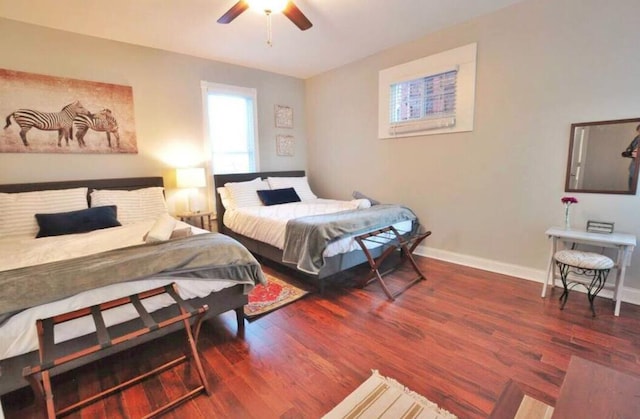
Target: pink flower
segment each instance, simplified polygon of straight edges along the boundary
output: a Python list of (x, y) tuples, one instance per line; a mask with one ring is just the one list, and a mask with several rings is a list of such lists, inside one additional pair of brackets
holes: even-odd
[(567, 196), (566, 196), (561, 198), (561, 202), (567, 205), (573, 204), (574, 203), (578, 203), (578, 201), (575, 197)]

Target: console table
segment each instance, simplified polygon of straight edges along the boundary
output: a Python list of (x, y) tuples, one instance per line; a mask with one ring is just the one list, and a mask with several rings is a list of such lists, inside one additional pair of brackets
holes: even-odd
[(613, 293), (613, 297), (615, 304), (614, 315), (619, 317), (622, 290), (624, 285), (626, 267), (630, 265), (633, 251), (636, 245), (636, 236), (631, 234), (623, 233), (615, 233), (607, 234), (586, 232), (581, 230), (565, 229), (561, 227), (551, 227), (545, 233), (551, 240), (551, 246), (548, 263), (547, 276), (544, 283), (541, 296), (544, 298), (548, 286), (553, 287), (557, 276), (554, 260), (554, 255), (558, 249), (558, 240), (565, 244), (569, 243), (586, 244), (600, 247), (613, 248), (617, 249), (617, 254), (615, 260), (616, 273), (615, 278), (615, 285)]

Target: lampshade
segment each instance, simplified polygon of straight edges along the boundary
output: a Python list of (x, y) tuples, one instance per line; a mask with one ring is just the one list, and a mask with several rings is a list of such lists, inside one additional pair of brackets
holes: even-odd
[(204, 168), (180, 168), (176, 170), (176, 183), (178, 188), (197, 188), (206, 186), (206, 177)]

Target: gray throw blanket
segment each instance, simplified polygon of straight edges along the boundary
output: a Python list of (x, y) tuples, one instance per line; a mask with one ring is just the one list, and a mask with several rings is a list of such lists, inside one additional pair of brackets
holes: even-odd
[(331, 242), (346, 236), (354, 236), (392, 225), (399, 222), (409, 220), (413, 221), (413, 229), (418, 228), (417, 217), (410, 209), (402, 206), (385, 204), (363, 209), (351, 210), (330, 214), (303, 217), (289, 220), (286, 227), (283, 255), (283, 262), (296, 264), (297, 268), (304, 272), (312, 274), (318, 274), (324, 265), (323, 252)]
[(15, 312), (34, 306), (54, 301), (88, 290), (116, 283), (154, 277), (192, 278), (216, 280), (231, 280), (244, 285), (245, 295), (258, 283), (264, 283), (265, 279), (259, 264), (247, 249), (232, 238), (216, 233), (191, 236), (181, 239), (122, 248), (78, 258), (5, 271), (0, 272), (0, 314)]

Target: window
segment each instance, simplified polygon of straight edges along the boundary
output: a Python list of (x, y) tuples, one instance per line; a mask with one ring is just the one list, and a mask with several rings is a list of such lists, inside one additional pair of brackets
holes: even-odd
[(434, 75), (392, 84), (390, 88), (389, 104), (390, 104), (389, 114), (390, 134), (395, 134), (405, 132), (419, 131), (436, 128), (455, 126), (456, 83), (458, 69)]
[(211, 153), (211, 163), (213, 173), (238, 173), (258, 171), (257, 99), (256, 89), (204, 82), (202, 82), (203, 98), (208, 138), (208, 143)]
[(389, 138), (466, 131), (473, 130), (473, 120), (475, 88), (476, 44), (470, 44), (465, 46), (403, 64), (380, 71), (379, 78), (379, 109), (378, 134), (379, 138)]

